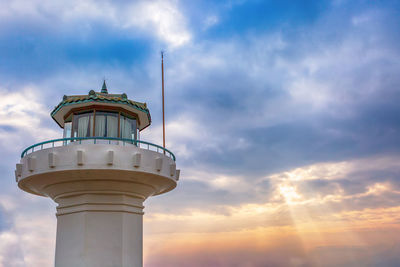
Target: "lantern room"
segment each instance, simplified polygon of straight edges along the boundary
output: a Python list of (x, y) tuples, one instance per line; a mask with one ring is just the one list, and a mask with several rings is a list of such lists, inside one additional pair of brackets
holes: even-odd
[(138, 133), (150, 125), (151, 121), (150, 113), (146, 104), (134, 101), (128, 99), (126, 94), (109, 94), (105, 81), (100, 92), (96, 92), (92, 90), (86, 95), (80, 95), (64, 96), (62, 101), (57, 105), (51, 113), (51, 116), (64, 131), (63, 138), (101, 137), (138, 140)]

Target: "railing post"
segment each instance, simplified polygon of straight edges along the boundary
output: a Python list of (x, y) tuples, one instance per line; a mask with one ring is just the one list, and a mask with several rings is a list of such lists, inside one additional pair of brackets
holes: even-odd
[[(82, 140), (92, 140), (95, 145), (98, 139), (101, 140), (108, 140), (108, 144), (112, 144), (111, 143), (114, 139), (119, 146), (121, 141), (124, 147), (128, 143), (132, 144), (141, 149), (143, 144), (145, 150), (147, 144), (147, 150), (155, 151), (159, 154), (161, 149), (165, 155), (176, 161), (175, 155), (167, 149), (151, 143), (139, 140), (133, 139), (118, 138), (106, 137), (76, 137), (74, 138), (63, 138), (52, 140), (47, 141), (37, 144), (31, 146), (25, 149), (21, 154), (21, 158), (29, 154), (28, 150), (31, 153), (35, 152), (35, 148), (40, 146), (40, 149), (43, 150), (45, 144), (51, 143), (51, 147), (55, 147), (57, 146), (56, 142), (62, 142), (60, 146), (64, 146), (68, 144), (68, 142), (75, 142), (79, 140), (79, 144), (82, 144)], [(155, 150), (151, 150), (150, 147), (155, 147)]]

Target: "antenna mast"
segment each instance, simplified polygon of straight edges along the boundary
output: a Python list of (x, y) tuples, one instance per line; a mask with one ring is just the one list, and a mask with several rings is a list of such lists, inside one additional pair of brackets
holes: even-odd
[[(163, 147), (165, 150), (165, 116), (164, 99), (164, 72), (163, 57), (164, 51), (161, 51), (161, 61), (162, 79), (162, 109), (163, 127)], [(165, 155), (165, 151), (164, 149), (164, 153)]]

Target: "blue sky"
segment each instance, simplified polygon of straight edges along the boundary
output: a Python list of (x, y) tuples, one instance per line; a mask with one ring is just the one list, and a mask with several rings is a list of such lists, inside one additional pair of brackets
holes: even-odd
[[(14, 169), (22, 150), (31, 144), (61, 136), (61, 131), (48, 114), (64, 95), (85, 94), (91, 89), (100, 90), (104, 76), (112, 93), (126, 93), (130, 99), (148, 103), (154, 124), (142, 133), (142, 139), (161, 144), (161, 105), (160, 50), (165, 50), (166, 84), (167, 145), (175, 154), (183, 175), (178, 188), (170, 193), (146, 201), (145, 231), (145, 266), (234, 266), (232, 261), (247, 266), (319, 266), (323, 264), (354, 266), (394, 266), (398, 261), (399, 239), (385, 233), (400, 231), (398, 214), (400, 195), (400, 134), (400, 46), (400, 5), (398, 1), (245, 1), (55, 1), (17, 0), (0, 2), (0, 116), (1, 179), (0, 184), (0, 266), (52, 266), (56, 226), (52, 200), (31, 196), (19, 190), (14, 181)], [(187, 239), (199, 240), (183, 255), (174, 254), (155, 244), (169, 242), (172, 236), (177, 239), (169, 245), (184, 250)], [(216, 244), (226, 244), (226, 251), (217, 246), (207, 247), (207, 237), (215, 233)], [(292, 235), (279, 238), (279, 233), (289, 228), (294, 231)], [(173, 225), (180, 224), (179, 229), (164, 225), (166, 217)], [(284, 240), (274, 246), (267, 245), (277, 240)], [(350, 236), (349, 245), (342, 241)], [(224, 235), (228, 231), (233, 240)]]

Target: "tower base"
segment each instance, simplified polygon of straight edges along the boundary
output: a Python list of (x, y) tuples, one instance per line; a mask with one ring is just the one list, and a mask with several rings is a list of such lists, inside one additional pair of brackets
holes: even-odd
[(55, 264), (56, 267), (68, 267), (72, 266), (79, 267), (109, 267), (113, 266), (136, 267), (141, 267), (143, 264), (142, 254), (143, 232), (143, 200), (132, 196), (111, 194), (97, 193), (99, 194), (84, 194), (75, 196), (58, 198), (56, 201), (59, 205), (57, 208), (57, 234)]

